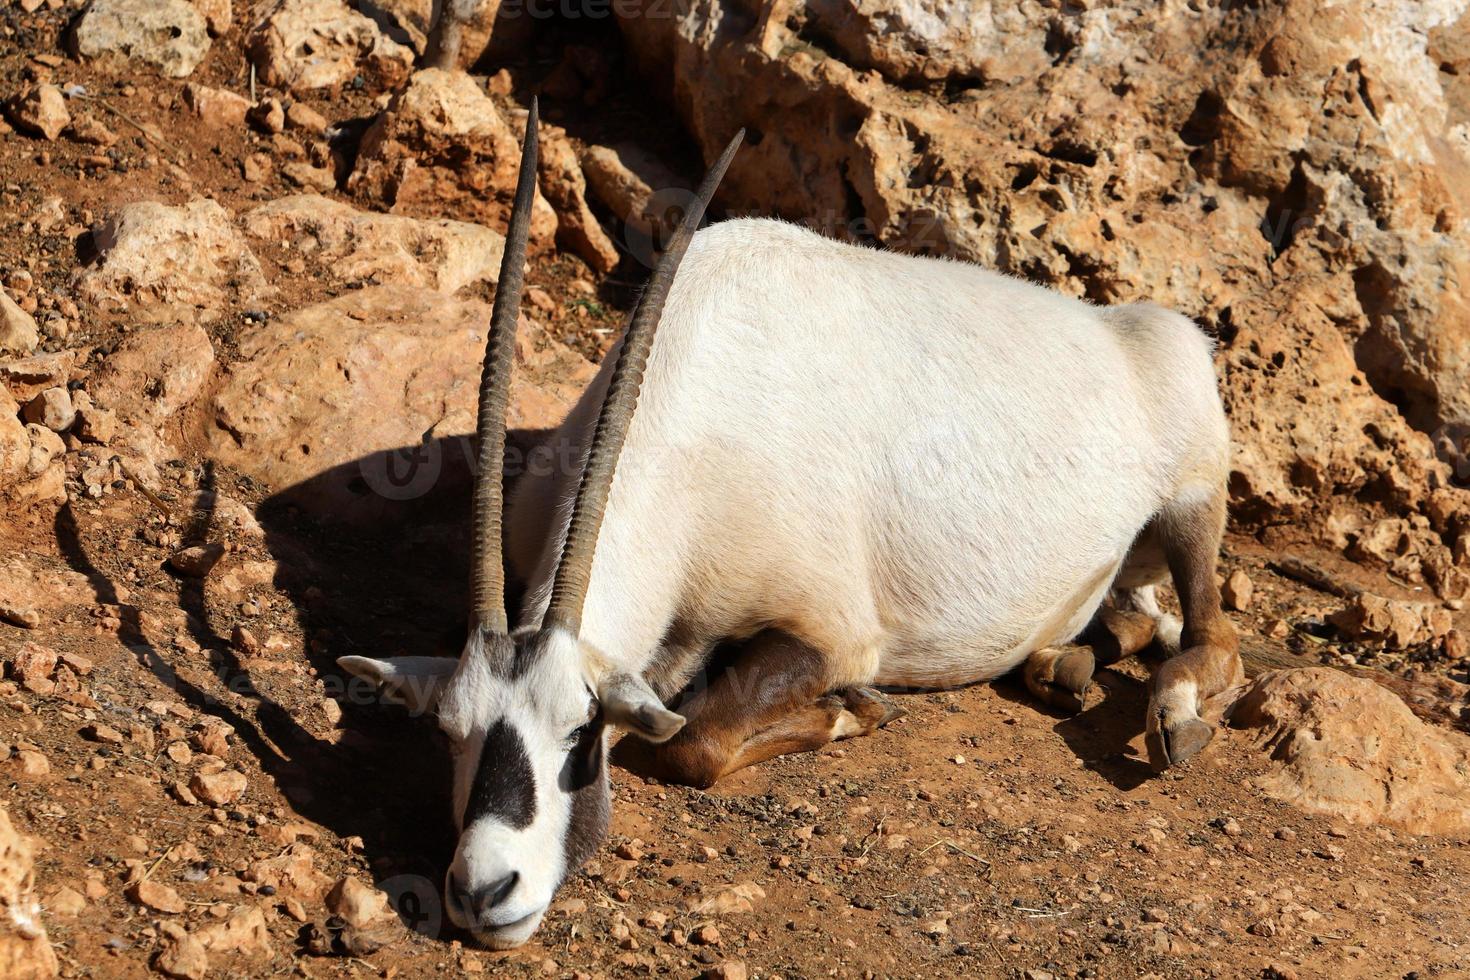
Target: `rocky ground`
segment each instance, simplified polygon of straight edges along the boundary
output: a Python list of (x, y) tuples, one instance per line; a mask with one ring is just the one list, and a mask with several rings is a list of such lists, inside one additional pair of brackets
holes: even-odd
[[(599, 975), (1449, 976), (1470, 974), (1467, 665), (1470, 505), (1464, 465), (1466, 323), (1456, 297), (1464, 253), (1465, 35), (1458, 4), (1339, 4), (1326, 16), (1301, 3), (1026, 6), (929, 37), (915, 6), (889, 4), (884, 33), (842, 3), (775, 4), (760, 19), (704, 2), (602, 22), (477, 21), (464, 54), (472, 73), (417, 70), (427, 2), (107, 0), (12, 0), (0, 15), (0, 657), (0, 976)], [(1256, 682), (1213, 747), (1182, 771), (1151, 777), (1141, 749), (1145, 664), (1102, 673), (1103, 694), (1075, 719), (1048, 713), (1012, 683), (903, 698), (910, 715), (879, 735), (739, 773), (707, 793), (653, 784), (617, 767), (613, 835), (525, 950), (489, 955), (443, 923), (437, 891), (451, 841), (438, 737), (340, 676), (336, 656), (453, 651), (462, 617), (465, 446), (526, 101), (536, 92), (548, 121), (514, 402), (512, 474), (535, 429), (556, 423), (615, 336), (667, 210), (737, 122), (753, 129), (721, 204), (812, 221), (837, 234), (974, 259), (1106, 302), (1151, 298), (1185, 310), (1214, 332), (1238, 454), (1221, 575), (1254, 672), (1293, 666)]]

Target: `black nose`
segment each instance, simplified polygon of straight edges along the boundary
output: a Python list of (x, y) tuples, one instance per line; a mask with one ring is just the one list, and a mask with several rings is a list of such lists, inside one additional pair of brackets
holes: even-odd
[(519, 872), (512, 872), (500, 879), (472, 892), (465, 889), (452, 873), (449, 884), (453, 899), (475, 919), (481, 918), (508, 899), (519, 882)]

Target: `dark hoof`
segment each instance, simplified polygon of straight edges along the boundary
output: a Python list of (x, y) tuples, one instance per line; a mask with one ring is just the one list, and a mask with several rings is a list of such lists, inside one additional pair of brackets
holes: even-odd
[(1083, 710), (1095, 670), (1096, 663), (1093, 653), (1087, 649), (1076, 649), (1066, 653), (1057, 660), (1051, 685), (1055, 699), (1052, 703), (1057, 708), (1075, 713)]
[(1161, 721), (1158, 729), (1148, 732), (1146, 736), (1146, 743), (1151, 764), (1156, 771), (1160, 772), (1187, 761), (1197, 754), (1212, 741), (1215, 731), (1209, 724), (1196, 717), (1177, 722), (1171, 725)]
[(871, 688), (848, 688), (841, 693), (845, 708), (856, 717), (866, 730), (870, 732), (880, 728), (908, 713), (906, 709), (900, 707), (878, 690)]

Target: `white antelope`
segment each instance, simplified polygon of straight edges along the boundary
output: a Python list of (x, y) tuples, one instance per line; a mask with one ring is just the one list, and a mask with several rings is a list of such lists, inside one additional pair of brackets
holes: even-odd
[[(1146, 303), (1106, 309), (970, 265), (853, 247), (774, 220), (733, 220), (693, 234), (740, 137), (714, 166), (660, 261), (620, 343), (555, 436), (573, 465), (519, 482), (506, 514), (509, 564), (527, 583), (516, 632), (508, 631), (501, 527), (504, 421), (537, 148), (533, 104), (482, 377), (474, 519), (474, 619), (460, 658), (341, 659), (345, 669), (379, 683), (416, 708), (433, 710), (455, 749), (454, 811), (461, 835), (445, 880), (449, 917), (492, 947), (514, 947), (533, 935), (559, 886), (601, 843), (609, 816), (606, 728), (619, 725), (645, 740), (665, 777), (703, 786), (744, 765), (875, 730), (897, 713), (876, 687), (944, 687), (992, 679), (1022, 666), (1028, 687), (1051, 704), (1076, 710), (1086, 696), (1096, 660), (1087, 650), (1056, 651), (1097, 617), (1123, 616), (1118, 654), (1133, 652), (1159, 632), (1182, 647), (1152, 677), (1145, 740), (1156, 768), (1187, 760), (1213, 737), (1199, 705), (1241, 677), (1234, 631), (1221, 612), (1213, 571), (1224, 520), (1228, 438), (1207, 339), (1186, 318)], [(740, 645), (734, 667), (679, 701), (720, 643)], [(1183, 626), (1159, 613), (1152, 586), (1171, 572), (1182, 602)]]

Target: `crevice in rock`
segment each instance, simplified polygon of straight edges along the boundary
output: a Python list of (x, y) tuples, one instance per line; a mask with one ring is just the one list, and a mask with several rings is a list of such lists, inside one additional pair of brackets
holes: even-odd
[(1405, 354), (1396, 338), (1398, 313), (1394, 299), (1397, 286), (1393, 276), (1377, 261), (1354, 270), (1353, 277), (1355, 296), (1370, 326), (1353, 343), (1354, 360), (1376, 395), (1396, 408), (1408, 424), (1423, 432), (1432, 432), (1439, 423), (1439, 399), (1437, 393), (1408, 370)]
[(1298, 162), (1286, 187), (1269, 199), (1260, 230), (1273, 249), (1273, 260), (1292, 245), (1299, 230), (1310, 225), (1315, 211), (1302, 165)]

